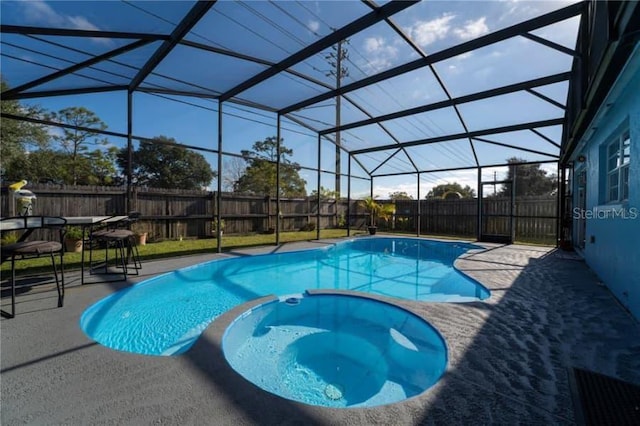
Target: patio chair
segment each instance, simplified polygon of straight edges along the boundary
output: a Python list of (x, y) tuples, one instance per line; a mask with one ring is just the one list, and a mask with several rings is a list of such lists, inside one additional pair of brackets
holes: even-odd
[[(9, 232), (23, 232), (17, 242), (0, 246), (1, 262), (11, 259), (11, 312), (0, 310), (2, 316), (8, 318), (15, 318), (15, 263), (20, 260), (45, 256), (50, 256), (58, 294), (58, 307), (63, 307), (64, 291), (64, 284), (63, 239), (66, 220), (61, 217), (37, 216), (4, 217), (0, 222), (0, 229), (2, 233)], [(49, 229), (59, 232), (59, 241), (45, 240), (28, 240), (32, 233), (39, 229)], [(60, 279), (58, 275), (55, 258), (56, 253), (60, 255)]]
[[(114, 273), (109, 271), (109, 250), (114, 247), (115, 251), (114, 267), (122, 269), (123, 279), (127, 279), (128, 274), (138, 275), (141, 268), (139, 253), (137, 246), (135, 233), (130, 230), (131, 224), (137, 221), (140, 215), (138, 212), (131, 212), (126, 219), (116, 222), (105, 227), (91, 232), (89, 239), (89, 254), (90, 274), (99, 269), (104, 268), (102, 273), (108, 274)], [(93, 263), (93, 250), (97, 247), (101, 247), (105, 249), (105, 260), (96, 264)], [(129, 263), (132, 262), (134, 273), (130, 272)]]

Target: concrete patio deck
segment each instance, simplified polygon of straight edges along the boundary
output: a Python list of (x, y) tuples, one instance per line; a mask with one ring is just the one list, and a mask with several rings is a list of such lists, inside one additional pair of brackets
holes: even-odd
[[(486, 245), (487, 251), (464, 255), (455, 265), (487, 286), (493, 293), (487, 301), (462, 304), (395, 301), (431, 322), (445, 337), (449, 350), (449, 363), (444, 377), (424, 394), (400, 403), (366, 409), (329, 409), (292, 402), (267, 393), (250, 384), (228, 367), (220, 350), (220, 340), (226, 324), (249, 304), (238, 307), (215, 320), (188, 353), (173, 357), (153, 357), (113, 351), (90, 340), (79, 328), (79, 318), (86, 307), (112, 292), (159, 273), (207, 260), (220, 255), (183, 257), (143, 263), (143, 275), (125, 283), (99, 283), (80, 286), (78, 274), (69, 274), (64, 308), (56, 308), (54, 289), (44, 292), (39, 289), (18, 295), (17, 318), (1, 321), (1, 424), (206, 424), (217, 425), (262, 424), (338, 424), (353, 425), (390, 424), (576, 424), (567, 369), (578, 367), (606, 374), (640, 385), (640, 326), (618, 303), (581, 260), (561, 251), (539, 247)], [(246, 254), (277, 250), (291, 250), (331, 243), (331, 241), (289, 244), (241, 251)]]

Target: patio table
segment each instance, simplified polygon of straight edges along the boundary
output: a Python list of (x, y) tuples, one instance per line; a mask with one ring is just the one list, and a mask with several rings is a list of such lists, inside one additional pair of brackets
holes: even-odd
[(125, 214), (118, 216), (69, 216), (64, 218), (69, 226), (80, 226), (82, 230), (82, 236), (81, 265), (81, 285), (85, 284), (84, 283), (85, 257), (85, 239), (86, 231), (91, 229), (95, 226), (100, 226), (108, 224), (113, 224), (128, 218)]

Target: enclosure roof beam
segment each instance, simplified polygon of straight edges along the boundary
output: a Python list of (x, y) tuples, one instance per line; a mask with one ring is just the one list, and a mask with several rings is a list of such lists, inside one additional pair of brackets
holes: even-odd
[(369, 175), (369, 181), (371, 178), (371, 173), (364, 165), (364, 164), (353, 155), (350, 155), (350, 156), (361, 168), (364, 171)]
[(154, 94), (152, 93), (171, 95), (182, 96), (186, 96), (216, 100), (218, 95), (217, 93), (202, 93), (194, 92), (187, 90), (180, 90), (164, 88), (146, 87), (141, 87), (137, 89), (137, 92)]
[(161, 40), (167, 40), (169, 36), (162, 34), (141, 33), (109, 31), (74, 29), (67, 29), (40, 27), (23, 26), (13, 25), (0, 25), (0, 33), (28, 35), (45, 35), (54, 36), (77, 37), (104, 38), (136, 39), (152, 41)]
[(374, 173), (385, 164), (389, 161), (401, 151), (403, 151), (402, 148), (398, 148), (393, 154), (387, 156), (385, 160), (383, 161), (377, 166), (373, 169), (372, 169), (370, 173), (372, 174)]
[[(252, 62), (254, 63), (271, 67), (277, 65), (273, 62), (258, 58), (237, 52), (211, 46), (200, 43), (187, 40), (181, 40), (179, 44), (207, 51), (214, 53)], [(297, 77), (321, 86), (326, 89), (332, 89), (332, 86), (324, 82), (292, 69), (287, 69), (283, 71), (286, 72)]]
[(144, 65), (133, 79), (129, 85), (129, 91), (135, 91), (142, 82), (153, 70), (171, 51), (177, 44), (197, 23), (210, 9), (216, 2), (216, 0), (211, 1), (198, 1), (175, 28), (170, 35), (154, 53), (148, 61)]
[(566, 106), (559, 102), (537, 91), (530, 88), (529, 89), (525, 89), (526, 91), (527, 92), (542, 99), (551, 104), (561, 109), (566, 110)]
[[(225, 92), (221, 95), (220, 100), (225, 101), (274, 76), (292, 66), (361, 31), (396, 13), (401, 11), (418, 2), (418, 0), (408, 0), (406, 1), (392, 1), (361, 17), (297, 52), (281, 61), (275, 65)], [(281, 115), (292, 111), (281, 111)]]
[[(129, 135), (122, 133), (80, 126), (76, 126), (47, 120), (30, 117), (13, 115), (13, 114), (2, 113), (0, 117), (11, 119), (46, 125), (75, 130), (79, 130), (85, 132), (103, 135), (123, 138), (127, 138)], [(180, 143), (176, 143), (150, 138), (143, 137), (132, 135), (131, 138), (141, 142), (147, 142), (160, 145), (173, 146), (177, 146), (189, 149), (213, 153), (217, 153), (218, 151), (202, 147)]]
[(559, 144), (555, 142), (550, 138), (538, 131), (534, 128), (530, 128), (532, 129), (528, 129), (531, 131), (541, 138), (560, 149), (561, 148), (560, 144)]
[(52, 126), (69, 129), (78, 130), (84, 132), (110, 136), (126, 138), (127, 134), (87, 127), (82, 126), (78, 126), (41, 119), (26, 116), (14, 115), (15, 114), (2, 113), (0, 117), (5, 118), (45, 125)]
[(30, 99), (35, 98), (41, 98), (59, 96), (76, 95), (80, 94), (95, 93), (110, 92), (123, 90), (127, 90), (127, 85), (114, 85), (112, 86), (90, 87), (84, 88), (66, 89), (39, 91), (34, 91), (23, 93), (19, 93), (9, 96), (2, 92), (2, 99), (5, 100)]
[(534, 79), (527, 81), (504, 86), (455, 98), (433, 103), (379, 116), (372, 118), (350, 123), (321, 131), (321, 133), (333, 133), (339, 130), (347, 130), (376, 123), (395, 119), (461, 104), (485, 99), (497, 96), (537, 87), (569, 80), (571, 75), (570, 71)]
[[(310, 125), (294, 117), (288, 115), (283, 117), (294, 123), (311, 131), (315, 133), (318, 133), (318, 129), (316, 129)], [(330, 141), (333, 142), (335, 145), (335, 141)]]
[(576, 51), (554, 42), (538, 36), (530, 33), (526, 33), (521, 35), (526, 38), (541, 44), (559, 51), (568, 55), (576, 57), (579, 56)]
[[(228, 50), (211, 46), (196, 42), (186, 40), (182, 40), (179, 44), (203, 50), (222, 55), (228, 56), (262, 65), (271, 66), (275, 66), (274, 62)], [(286, 69), (285, 72), (312, 83), (321, 86), (326, 89), (332, 89), (332, 86), (324, 82), (292, 69)], [(370, 113), (359, 105), (353, 100), (346, 96), (343, 97), (370, 118), (373, 117)], [(311, 127), (307, 124), (294, 118), (289, 114), (287, 118), (315, 132), (319, 131), (318, 129)], [(261, 108), (271, 112), (277, 112), (277, 108), (262, 106)], [(380, 125), (384, 131), (388, 133), (390, 137), (395, 138), (384, 126)], [(340, 146), (345, 152), (347, 150)], [(216, 94), (215, 98), (219, 97)], [(193, 96), (199, 96), (197, 94)]]
[(430, 144), (458, 139), (474, 138), (480, 136), (524, 130), (535, 129), (533, 128), (561, 125), (564, 123), (564, 118), (553, 119), (531, 122), (495, 128), (447, 135), (417, 140), (390, 145), (385, 145), (357, 150), (350, 151), (355, 155), (359, 154), (389, 150), (398, 148), (400, 146), (407, 147)]
[(98, 56), (93, 57), (85, 61), (73, 65), (64, 69), (55, 72), (22, 85), (9, 90), (2, 94), (4, 96), (11, 96), (15, 94), (43, 84), (53, 80), (75, 72), (103, 61), (138, 48), (148, 44), (152, 41), (150, 40), (139, 40), (134, 42), (110, 51)]
[[(509, 166), (513, 165), (516, 166), (521, 165), (542, 164), (557, 163), (557, 160), (545, 160), (541, 161), (532, 161), (512, 163), (507, 164), (503, 163), (481, 165), (480, 167), (485, 168), (496, 167)], [(426, 170), (422, 170), (417, 173), (421, 173), (436, 173), (456, 171), (463, 170), (470, 170), (479, 168), (475, 165), (471, 166), (457, 167), (453, 168), (449, 168)], [(412, 175), (416, 172), (411, 171), (409, 172), (404, 172), (381, 174), (376, 175), (371, 177), (390, 177), (395, 176)]]
[(435, 63), (505, 40), (567, 19), (582, 13), (585, 7), (585, 2), (580, 2), (535, 18), (477, 38), (430, 55), (368, 77), (334, 90), (297, 103), (281, 109), (280, 113), (288, 113), (342, 94), (350, 92)]
[(505, 143), (494, 141), (485, 138), (477, 137), (473, 138), (473, 140), (490, 144), (500, 146), (506, 147), (518, 150), (535, 154), (547, 156), (558, 159), (560, 155), (556, 154), (551, 154), (546, 152), (534, 150), (532, 149), (520, 147)]

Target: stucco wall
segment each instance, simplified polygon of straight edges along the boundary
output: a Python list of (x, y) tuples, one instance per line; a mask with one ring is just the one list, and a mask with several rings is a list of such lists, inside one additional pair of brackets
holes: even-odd
[[(640, 67), (637, 60), (638, 50), (636, 49), (636, 59), (629, 62), (635, 64), (627, 69), (631, 77), (625, 85), (617, 99), (607, 99), (607, 104), (613, 103), (603, 115), (593, 124), (597, 129), (584, 149), (575, 153), (576, 157), (581, 154), (586, 156), (587, 183), (586, 200), (586, 214), (593, 217), (586, 219), (586, 239), (584, 251), (585, 260), (623, 305), (629, 309), (636, 318), (640, 321)], [(606, 145), (628, 122), (631, 139), (631, 149), (628, 203), (607, 204), (604, 191), (606, 179), (606, 161), (603, 157), (601, 147)], [(612, 217), (614, 212), (625, 216)]]

